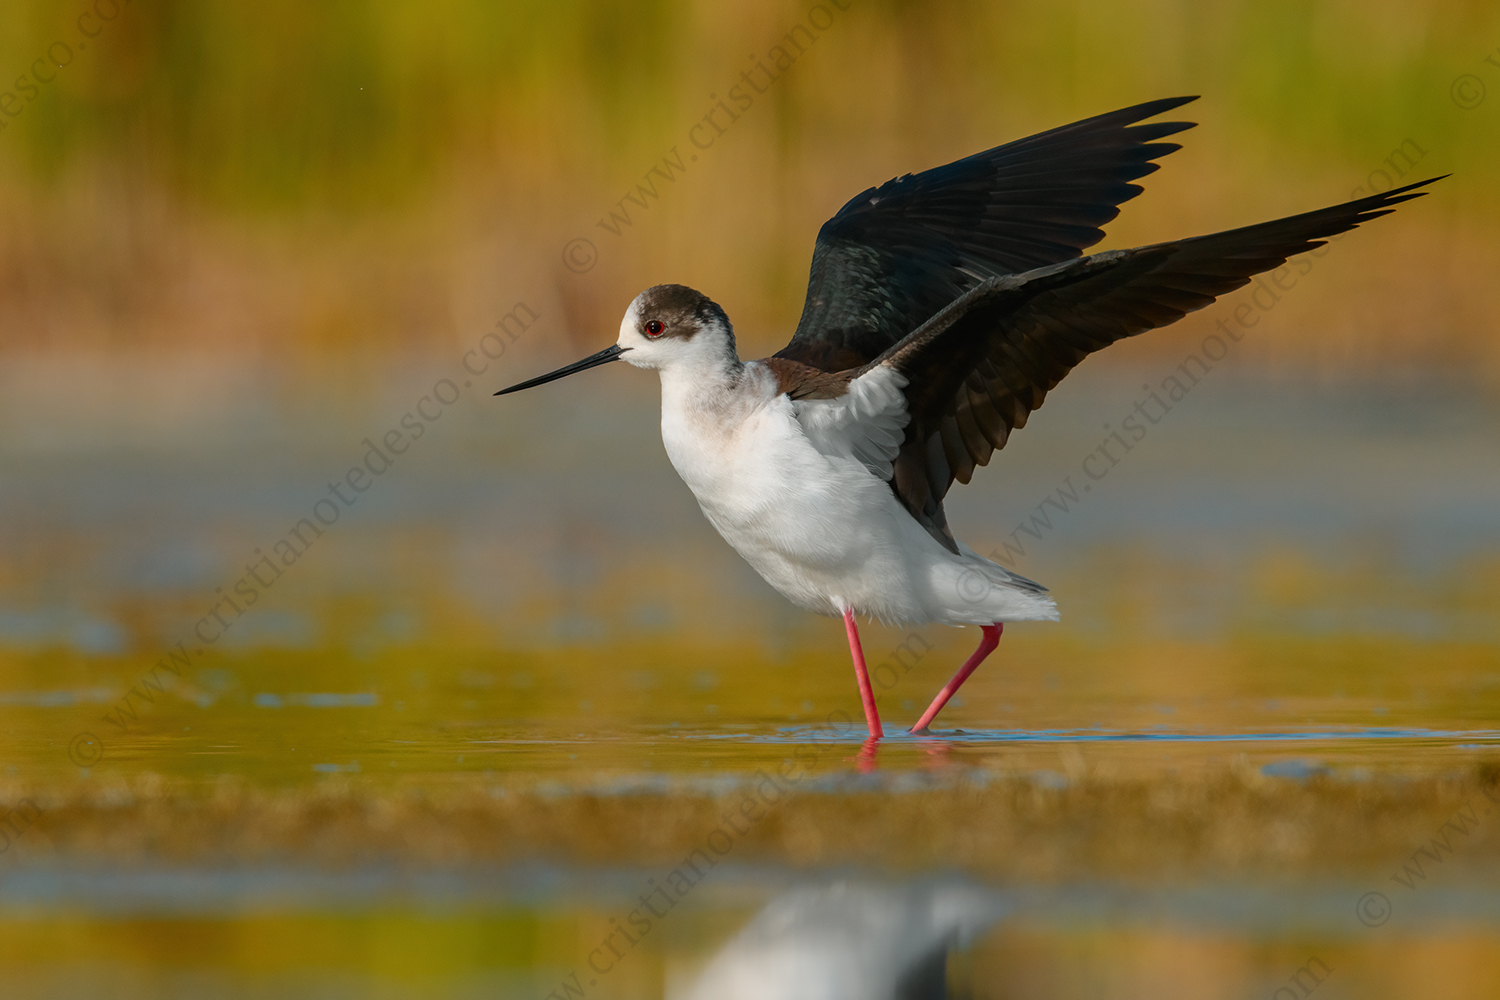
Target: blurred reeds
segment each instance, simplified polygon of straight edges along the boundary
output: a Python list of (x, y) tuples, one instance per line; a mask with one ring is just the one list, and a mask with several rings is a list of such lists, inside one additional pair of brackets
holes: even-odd
[[(518, 300), (544, 313), (548, 325), (517, 351), (564, 355), (611, 338), (621, 310), (641, 286), (674, 279), (706, 289), (729, 309), (748, 355), (774, 350), (797, 319), (813, 237), (822, 221), (861, 188), (1041, 129), (1142, 100), (1185, 92), (1205, 95), (1183, 115), (1201, 122), (1111, 229), (1105, 245), (1125, 245), (1226, 228), (1345, 199), (1409, 139), (1425, 152), (1405, 179), (1455, 171), (1431, 196), (1348, 240), (1258, 326), (1245, 354), (1269, 365), (1361, 374), (1410, 365), (1500, 375), (1494, 230), (1500, 205), (1492, 179), (1500, 154), (1500, 67), (1483, 60), (1500, 48), (1500, 8), (1475, 2), (1177, 2), (1045, 4), (847, 2), (796, 65), (616, 236), (595, 225), (661, 158), (692, 153), (687, 130), (792, 26), (806, 21), (811, 4), (372, 2), (214, 4), (132, 1), (0, 131), (0, 351), (203, 353), (294, 371), (328, 370), (331, 355), (373, 365), (466, 349)], [(9, 5), (0, 35), (0, 80), (26, 73), (56, 40), (79, 41), (78, 3), (30, 0)], [(1146, 351), (1179, 357), (1217, 321), (1210, 314), (1152, 336)], [(563, 244), (582, 235), (598, 245), (599, 265), (581, 276), (563, 266)], [(1450, 90), (1461, 73), (1477, 76), (1494, 93), (1476, 108), (1459, 108)]]

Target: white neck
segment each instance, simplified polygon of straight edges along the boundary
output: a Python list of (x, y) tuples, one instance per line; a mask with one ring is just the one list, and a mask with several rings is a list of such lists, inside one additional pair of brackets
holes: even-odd
[(699, 408), (706, 406), (720, 408), (743, 379), (745, 366), (722, 342), (716, 343), (704, 337), (702, 344), (692, 344), (689, 349), (672, 358), (671, 363), (659, 368), (664, 404), (670, 401), (678, 405)]

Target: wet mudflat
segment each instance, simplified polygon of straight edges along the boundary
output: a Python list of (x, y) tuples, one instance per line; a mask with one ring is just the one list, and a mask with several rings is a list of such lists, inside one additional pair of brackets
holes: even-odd
[[(1387, 390), (1338, 390), (1319, 409), (1283, 385), (1228, 383), (1211, 419), (1166, 425), (1067, 512), (1042, 500), (1078, 490), (1078, 460), (1120, 401), (1087, 379), (954, 506), (961, 533), (1054, 588), (1064, 624), (1014, 628), (929, 735), (864, 746), (840, 626), (787, 609), (714, 539), (656, 450), (647, 395), (602, 400), (643, 426), (551, 413), (580, 454), (536, 447), (533, 426), (463, 426), (387, 480), (239, 616), (218, 603), (267, 540), (282, 537), (335, 447), (320, 438), (287, 452), (284, 428), (246, 428), (230, 454), (183, 457), (143, 447), (11, 443), (0, 480), (9, 551), (0, 606), (0, 824), (0, 966), (5, 996), (232, 997), (750, 996), (1219, 997), (1490, 997), (1500, 991), (1500, 529), (1493, 410), (1473, 396), (1391, 417)], [(872, 627), (865, 638), (890, 730), (910, 722), (975, 641), (965, 630)], [(231, 624), (213, 643), (193, 637), (211, 606)]]
[[(134, 777), (91, 775), (47, 788), (10, 787), (11, 817), (36, 805), (35, 824), (10, 847), (0, 879), (0, 954), (16, 996), (543, 996), (569, 982), (587, 997), (873, 995), (878, 985), (926, 983), (929, 996), (1264, 996), (1298, 975), (1332, 995), (1486, 997), (1500, 981), (1500, 773), (1492, 762), (1500, 731), (1339, 728), (1252, 732), (974, 730), (890, 741), (873, 760), (857, 742), (813, 729), (614, 731), (601, 738), (489, 731), (447, 735), (453, 768), (428, 770), (440, 749), (410, 750), (352, 738), (353, 724), (336, 741), (360, 757), (302, 764), (302, 780), (142, 768)], [(230, 750), (162, 740), (139, 755), (224, 756)]]

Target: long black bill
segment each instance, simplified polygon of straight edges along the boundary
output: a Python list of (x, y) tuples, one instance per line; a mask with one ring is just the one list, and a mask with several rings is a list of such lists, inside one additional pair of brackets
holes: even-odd
[(552, 372), (523, 382), (498, 391), (494, 395), (501, 395), (529, 388), (559, 379), (568, 375), (601, 365), (615, 360), (629, 348), (623, 348), (616, 344), (579, 361), (563, 367)]

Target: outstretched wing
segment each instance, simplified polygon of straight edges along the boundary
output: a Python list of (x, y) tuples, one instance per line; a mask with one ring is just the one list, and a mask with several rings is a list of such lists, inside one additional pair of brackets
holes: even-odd
[(1433, 178), (1377, 195), (1304, 214), (1211, 235), (1104, 253), (986, 281), (958, 299), (853, 377), (887, 366), (903, 376), (909, 421), (893, 470), (892, 486), (907, 508), (940, 541), (956, 551), (940, 503), (955, 478), (964, 483), (1042, 403), (1046, 394), (1088, 355), (1116, 341), (1173, 322), (1248, 283), (1253, 275), (1279, 267), (1291, 256), (1323, 245), (1324, 239), (1390, 212), (1394, 205), (1426, 194), (1414, 190), (1442, 178)]
[(1021, 139), (918, 174), (905, 175), (857, 195), (821, 228), (816, 242), (804, 310), (793, 339), (778, 355), (831, 372), (862, 366), (905, 337), (958, 296), (985, 279), (1075, 258), (1105, 235), (1100, 227), (1117, 217), (1118, 205), (1143, 191), (1131, 181), (1159, 169), (1154, 160), (1182, 147), (1175, 143), (1154, 141), (1194, 126), (1184, 122), (1134, 123), (1197, 99), (1182, 96), (1140, 104)]

